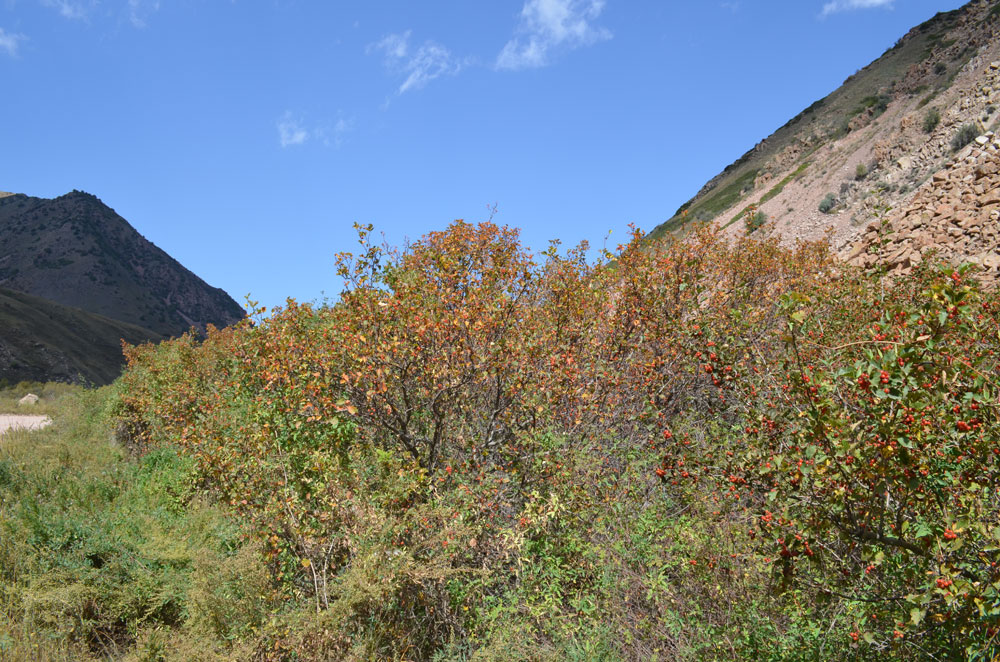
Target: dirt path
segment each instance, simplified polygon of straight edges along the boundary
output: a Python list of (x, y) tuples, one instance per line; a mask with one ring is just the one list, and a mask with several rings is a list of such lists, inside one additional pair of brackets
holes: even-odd
[(48, 426), (52, 421), (48, 416), (34, 415), (24, 415), (0, 414), (0, 435), (10, 429), (39, 429)]

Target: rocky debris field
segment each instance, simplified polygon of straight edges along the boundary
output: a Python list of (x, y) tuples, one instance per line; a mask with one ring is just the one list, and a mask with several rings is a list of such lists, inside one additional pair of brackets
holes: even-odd
[(959, 152), (951, 166), (937, 173), (921, 188), (907, 205), (885, 219), (873, 221), (845, 255), (848, 263), (869, 268), (879, 263), (886, 265), (890, 275), (906, 275), (922, 261), (932, 256), (951, 263), (971, 262), (982, 267), (978, 277), (988, 286), (995, 287), (1000, 279), (1000, 137), (990, 132), (977, 138), (972, 144)]

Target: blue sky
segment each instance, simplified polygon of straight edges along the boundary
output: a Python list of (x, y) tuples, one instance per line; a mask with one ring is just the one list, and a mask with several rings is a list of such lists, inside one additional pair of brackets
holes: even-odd
[(496, 221), (521, 228), (527, 244), (541, 250), (554, 237), (568, 244), (622, 237), (631, 221), (647, 231), (667, 218), (711, 177), (805, 107), (834, 89), (922, 20), (963, 3), (943, 0), (660, 0), (326, 1), (275, 0), (0, 0), (0, 189), (51, 198), (77, 188), (95, 194), (192, 271), (240, 301), (247, 292), (267, 306), (339, 294), (333, 256), (356, 245), (353, 222), (372, 223), (394, 244), (443, 227), (453, 219), (484, 220), (496, 204)]

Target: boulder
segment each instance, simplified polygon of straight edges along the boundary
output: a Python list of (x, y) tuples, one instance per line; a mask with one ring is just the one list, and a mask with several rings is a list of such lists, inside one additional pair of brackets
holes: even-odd
[(18, 407), (28, 406), (32, 406), (36, 404), (39, 400), (39, 396), (30, 393), (22, 397), (18, 402)]

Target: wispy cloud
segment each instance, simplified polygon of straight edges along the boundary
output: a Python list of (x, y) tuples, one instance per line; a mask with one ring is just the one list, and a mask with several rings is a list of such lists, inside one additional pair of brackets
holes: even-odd
[(304, 121), (290, 111), (286, 111), (276, 124), (280, 146), (285, 148), (304, 144), (309, 141), (316, 140), (327, 146), (339, 147), (348, 133), (353, 130), (353, 121), (348, 119), (340, 118), (332, 124), (307, 127)]
[(303, 126), (299, 120), (293, 117), (291, 112), (287, 111), (277, 123), (277, 128), (279, 135), (279, 141), (282, 148), (304, 144), (309, 138), (309, 133)]
[(353, 130), (354, 126), (353, 120), (341, 118), (329, 126), (321, 126), (313, 130), (312, 135), (326, 146), (338, 147), (343, 143), (345, 136)]
[(824, 4), (820, 17), (825, 17), (831, 14), (845, 11), (861, 9), (882, 8), (890, 8), (895, 0), (832, 0)]
[(13, 57), (17, 56), (20, 43), (28, 38), (21, 34), (11, 33), (7, 33), (4, 29), (0, 28), (0, 52), (6, 52), (9, 56)]
[[(145, 28), (149, 17), (160, 9), (161, 0), (119, 0), (119, 2), (111, 3), (105, 2), (104, 6), (112, 6), (111, 13), (120, 11), (132, 26), (138, 28)], [(40, 0), (41, 5), (54, 9), (64, 18), (71, 20), (88, 20), (100, 4), (100, 0)]]
[(496, 68), (512, 70), (541, 67), (548, 64), (554, 52), (571, 50), (609, 39), (613, 36), (607, 29), (592, 24), (604, 10), (604, 0), (526, 0), (521, 12), (520, 20), (515, 37), (508, 42), (497, 57)]
[(74, 20), (82, 20), (87, 18), (93, 3), (88, 3), (69, 0), (41, 0), (44, 6), (56, 9), (63, 18)]
[(160, 9), (160, 0), (128, 0), (129, 19), (132, 25), (137, 28), (145, 28), (147, 24), (146, 22), (149, 16)]
[(367, 48), (369, 52), (381, 52), (385, 59), (385, 65), (389, 70), (406, 76), (398, 89), (399, 94), (420, 89), (433, 80), (445, 75), (455, 75), (470, 62), (455, 58), (447, 48), (430, 40), (426, 41), (414, 50), (410, 44), (410, 31), (400, 34), (390, 34)]

